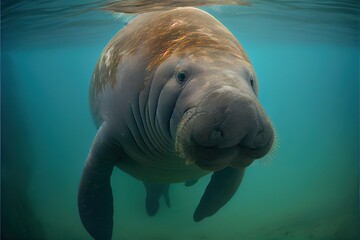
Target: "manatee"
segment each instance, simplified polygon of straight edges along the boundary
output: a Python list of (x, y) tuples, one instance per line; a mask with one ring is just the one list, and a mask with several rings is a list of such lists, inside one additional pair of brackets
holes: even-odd
[(205, 175), (212, 174), (211, 179), (193, 215), (193, 219), (197, 222), (214, 214), (231, 199), (237, 190), (244, 176), (245, 168), (255, 160), (263, 157), (270, 151), (274, 141), (274, 131), (270, 120), (258, 99), (258, 82), (252, 64), (240, 43), (222, 24), (209, 14), (196, 8), (185, 7), (170, 10), (145, 13), (136, 17), (113, 37), (104, 49), (95, 68), (89, 94), (91, 113), (98, 131), (94, 139), (82, 175), (78, 195), (78, 208), (82, 223), (91, 236), (96, 239), (111, 239), (113, 226), (113, 200), (110, 178), (115, 166), (144, 183), (147, 191), (146, 208), (149, 215), (154, 215), (158, 209), (158, 200), (163, 195), (169, 207), (169, 184), (183, 182), (190, 186)]

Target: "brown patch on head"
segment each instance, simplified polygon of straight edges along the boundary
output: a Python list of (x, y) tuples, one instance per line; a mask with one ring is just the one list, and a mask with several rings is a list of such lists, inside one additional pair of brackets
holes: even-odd
[(215, 53), (239, 58), (249, 62), (248, 57), (239, 43), (233, 35), (220, 23), (210, 15), (198, 9), (190, 8), (179, 8), (169, 11), (146, 14), (135, 19), (131, 22), (112, 39), (104, 50), (96, 67), (92, 84), (92, 89), (97, 93), (101, 92), (105, 85), (108, 84), (113, 87), (116, 82), (116, 74), (119, 64), (128, 56), (133, 56), (138, 52), (144, 57), (143, 61), (147, 64), (145, 75), (150, 76), (157, 67), (174, 53), (182, 57), (191, 54), (197, 54)]

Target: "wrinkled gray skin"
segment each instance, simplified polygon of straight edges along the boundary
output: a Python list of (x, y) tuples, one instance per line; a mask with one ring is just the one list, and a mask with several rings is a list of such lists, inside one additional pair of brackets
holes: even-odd
[[(90, 103), (95, 122), (99, 129), (89, 153), (81, 180), (78, 199), (79, 213), (84, 226), (94, 239), (111, 239), (113, 223), (113, 201), (110, 183), (110, 178), (114, 165), (143, 182), (147, 191), (146, 209), (149, 215), (154, 215), (158, 209), (159, 199), (163, 194), (169, 207), (168, 183), (185, 182), (190, 186), (203, 176), (213, 172), (212, 178), (194, 214), (194, 220), (199, 221), (214, 214), (231, 199), (241, 182), (246, 167), (255, 159), (260, 158), (267, 154), (273, 144), (274, 134), (271, 124), (257, 98), (258, 86), (253, 68), (241, 46), (222, 24), (203, 11), (192, 8), (182, 8), (164, 12), (157, 12), (140, 15), (116, 35), (104, 50), (95, 71), (90, 93)], [(151, 31), (150, 24), (160, 26), (156, 31), (161, 31), (163, 24), (157, 17), (166, 15), (166, 22), (174, 21), (171, 27), (179, 23), (188, 25), (203, 32), (217, 30), (217, 35), (223, 32), (225, 36), (216, 36), (222, 45), (226, 40), (235, 49), (228, 51), (220, 48), (205, 45), (200, 47), (192, 45), (184, 49), (173, 51), (149, 73), (152, 59), (148, 57), (153, 46), (138, 44), (135, 51), (125, 52), (129, 49), (115, 47), (135, 40), (130, 37), (145, 29), (149, 37), (159, 34)], [(122, 52), (119, 62), (114, 56), (120, 56)], [(112, 75), (116, 81), (110, 82)], [(156, 41), (165, 41), (160, 37)]]

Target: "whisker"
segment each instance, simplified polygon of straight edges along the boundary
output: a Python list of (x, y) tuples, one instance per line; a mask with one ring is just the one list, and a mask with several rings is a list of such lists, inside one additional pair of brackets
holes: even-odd
[(267, 166), (271, 164), (272, 162), (276, 157), (277, 152), (279, 148), (280, 143), (279, 137), (277, 133), (276, 129), (272, 123), (271, 124), (274, 131), (274, 141), (272, 146), (268, 154), (263, 158), (259, 159), (258, 164), (262, 166)]

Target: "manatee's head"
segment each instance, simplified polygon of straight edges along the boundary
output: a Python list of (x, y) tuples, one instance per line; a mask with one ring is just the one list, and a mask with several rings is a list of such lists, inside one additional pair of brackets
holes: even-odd
[[(170, 100), (171, 91), (175, 92), (172, 96), (172, 107), (170, 119), (170, 134), (175, 143), (176, 152), (188, 163), (194, 163), (203, 169), (212, 171), (219, 170), (228, 166), (241, 168), (249, 165), (256, 159), (263, 157), (270, 151), (274, 141), (274, 130), (269, 119), (257, 98), (258, 92), (258, 83), (253, 69), (247, 58), (239, 58), (230, 54), (223, 55), (217, 52), (209, 54), (205, 49), (195, 54), (190, 54), (185, 57), (169, 59), (166, 67), (170, 80), (163, 90), (167, 92)], [(169, 104), (160, 99), (159, 103), (164, 105)]]

